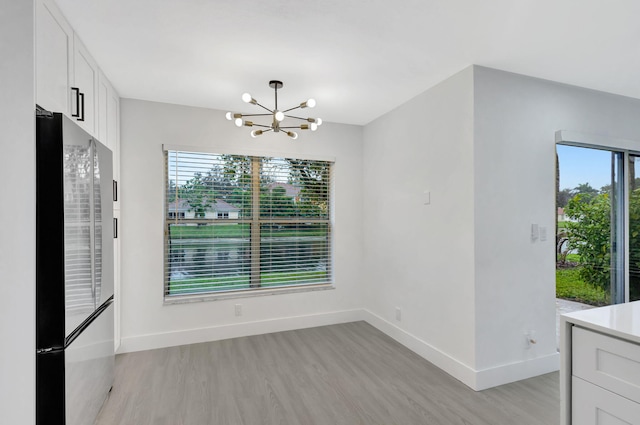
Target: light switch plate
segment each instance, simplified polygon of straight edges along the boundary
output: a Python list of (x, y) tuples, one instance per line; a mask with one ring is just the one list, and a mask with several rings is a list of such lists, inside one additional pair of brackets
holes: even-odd
[(541, 242), (547, 240), (547, 228), (544, 226), (540, 226), (539, 229), (539, 237)]
[(532, 242), (535, 242), (539, 237), (539, 229), (538, 224), (531, 224), (531, 238)]

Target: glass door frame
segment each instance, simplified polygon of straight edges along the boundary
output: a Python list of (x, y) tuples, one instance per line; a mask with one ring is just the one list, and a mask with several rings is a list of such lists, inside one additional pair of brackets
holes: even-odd
[[(630, 172), (629, 168), (631, 156), (640, 156), (640, 152), (637, 147), (640, 146), (640, 141), (634, 141), (609, 137), (559, 130), (555, 136), (554, 154), (556, 151), (555, 146), (562, 145), (603, 150), (616, 154), (615, 164), (612, 162), (612, 174), (617, 173), (617, 187), (612, 183), (613, 200), (612, 205), (612, 225), (612, 238), (617, 246), (622, 239), (624, 248), (621, 253), (619, 249), (614, 249), (611, 261), (612, 266), (611, 299), (611, 304), (617, 304), (629, 302), (630, 294), (629, 237), (628, 233), (629, 225), (629, 213), (630, 197), (629, 184)], [(622, 214), (613, 214), (614, 209), (622, 212)]]

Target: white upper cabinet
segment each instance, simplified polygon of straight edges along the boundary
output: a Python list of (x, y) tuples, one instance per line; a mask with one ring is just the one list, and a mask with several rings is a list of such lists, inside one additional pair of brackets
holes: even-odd
[(98, 121), (97, 137), (101, 142), (105, 144), (113, 151), (112, 145), (110, 146), (107, 136), (108, 131), (107, 128), (107, 111), (110, 85), (102, 73), (99, 74), (97, 98), (98, 110), (97, 122)]
[(71, 90), (72, 92), (71, 107), (72, 115), (84, 129), (91, 134), (97, 135), (97, 101), (98, 79), (98, 66), (84, 45), (78, 37), (74, 35), (74, 78)]
[[(107, 117), (108, 121), (107, 123), (108, 139), (110, 146), (113, 146), (114, 164), (113, 176), (116, 181), (120, 181), (120, 108), (119, 110), (120, 100), (119, 95), (113, 90), (109, 92), (109, 98), (107, 108)], [(120, 208), (120, 197), (118, 193), (115, 205), (116, 208)]]
[(49, 111), (62, 112), (74, 120), (84, 129), (109, 147), (114, 152), (114, 175), (119, 176), (118, 148), (116, 144), (119, 140), (119, 97), (99, 68), (95, 60), (69, 24), (53, 0), (36, 0), (36, 103)]
[[(120, 142), (119, 133), (119, 95), (113, 88), (102, 72), (100, 72), (99, 76), (97, 97), (98, 96), (97, 108), (98, 114), (97, 118), (98, 122), (98, 128), (97, 135), (98, 139), (112, 150), (115, 159), (119, 157), (119, 146)], [(119, 181), (119, 160), (114, 160), (114, 179)]]
[(68, 114), (70, 110), (70, 84), (73, 78), (73, 31), (56, 6), (52, 2), (37, 0), (36, 5), (36, 103), (47, 110), (61, 112)]

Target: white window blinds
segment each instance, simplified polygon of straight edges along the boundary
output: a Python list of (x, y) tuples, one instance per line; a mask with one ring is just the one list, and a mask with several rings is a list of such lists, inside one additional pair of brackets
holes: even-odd
[(331, 162), (314, 160), (232, 155), (166, 150), (165, 155), (166, 160), (165, 245), (165, 297), (215, 293), (227, 291), (248, 291), (277, 287), (324, 284), (332, 281), (331, 259), (330, 186)]

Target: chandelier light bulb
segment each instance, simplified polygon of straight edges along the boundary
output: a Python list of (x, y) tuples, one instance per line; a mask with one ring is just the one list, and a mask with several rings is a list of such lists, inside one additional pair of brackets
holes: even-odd
[(316, 120), (316, 124), (319, 126), (322, 125), (322, 121), (323, 122), (321, 118), (317, 118)]
[(294, 140), (298, 138), (298, 134), (295, 132), (291, 131), (287, 131), (287, 135), (293, 139), (294, 139)]
[(310, 128), (311, 131), (316, 131), (318, 126), (316, 123), (311, 123)]
[(233, 114), (231, 112), (227, 112), (225, 116), (227, 120), (231, 121), (233, 118)]
[(242, 100), (246, 103), (250, 103), (252, 100), (252, 96), (248, 93), (244, 93), (242, 96)]
[(243, 123), (243, 122), (242, 118), (236, 118), (234, 122), (237, 127), (242, 127)]
[(314, 108), (316, 105), (316, 100), (312, 98), (310, 98), (305, 102), (307, 107), (312, 108)]
[(254, 138), (255, 138), (263, 134), (263, 130), (254, 130), (252, 131), (251, 132), (251, 137)]
[(280, 111), (275, 111), (274, 118), (279, 122), (283, 121), (285, 117), (284, 113)]

